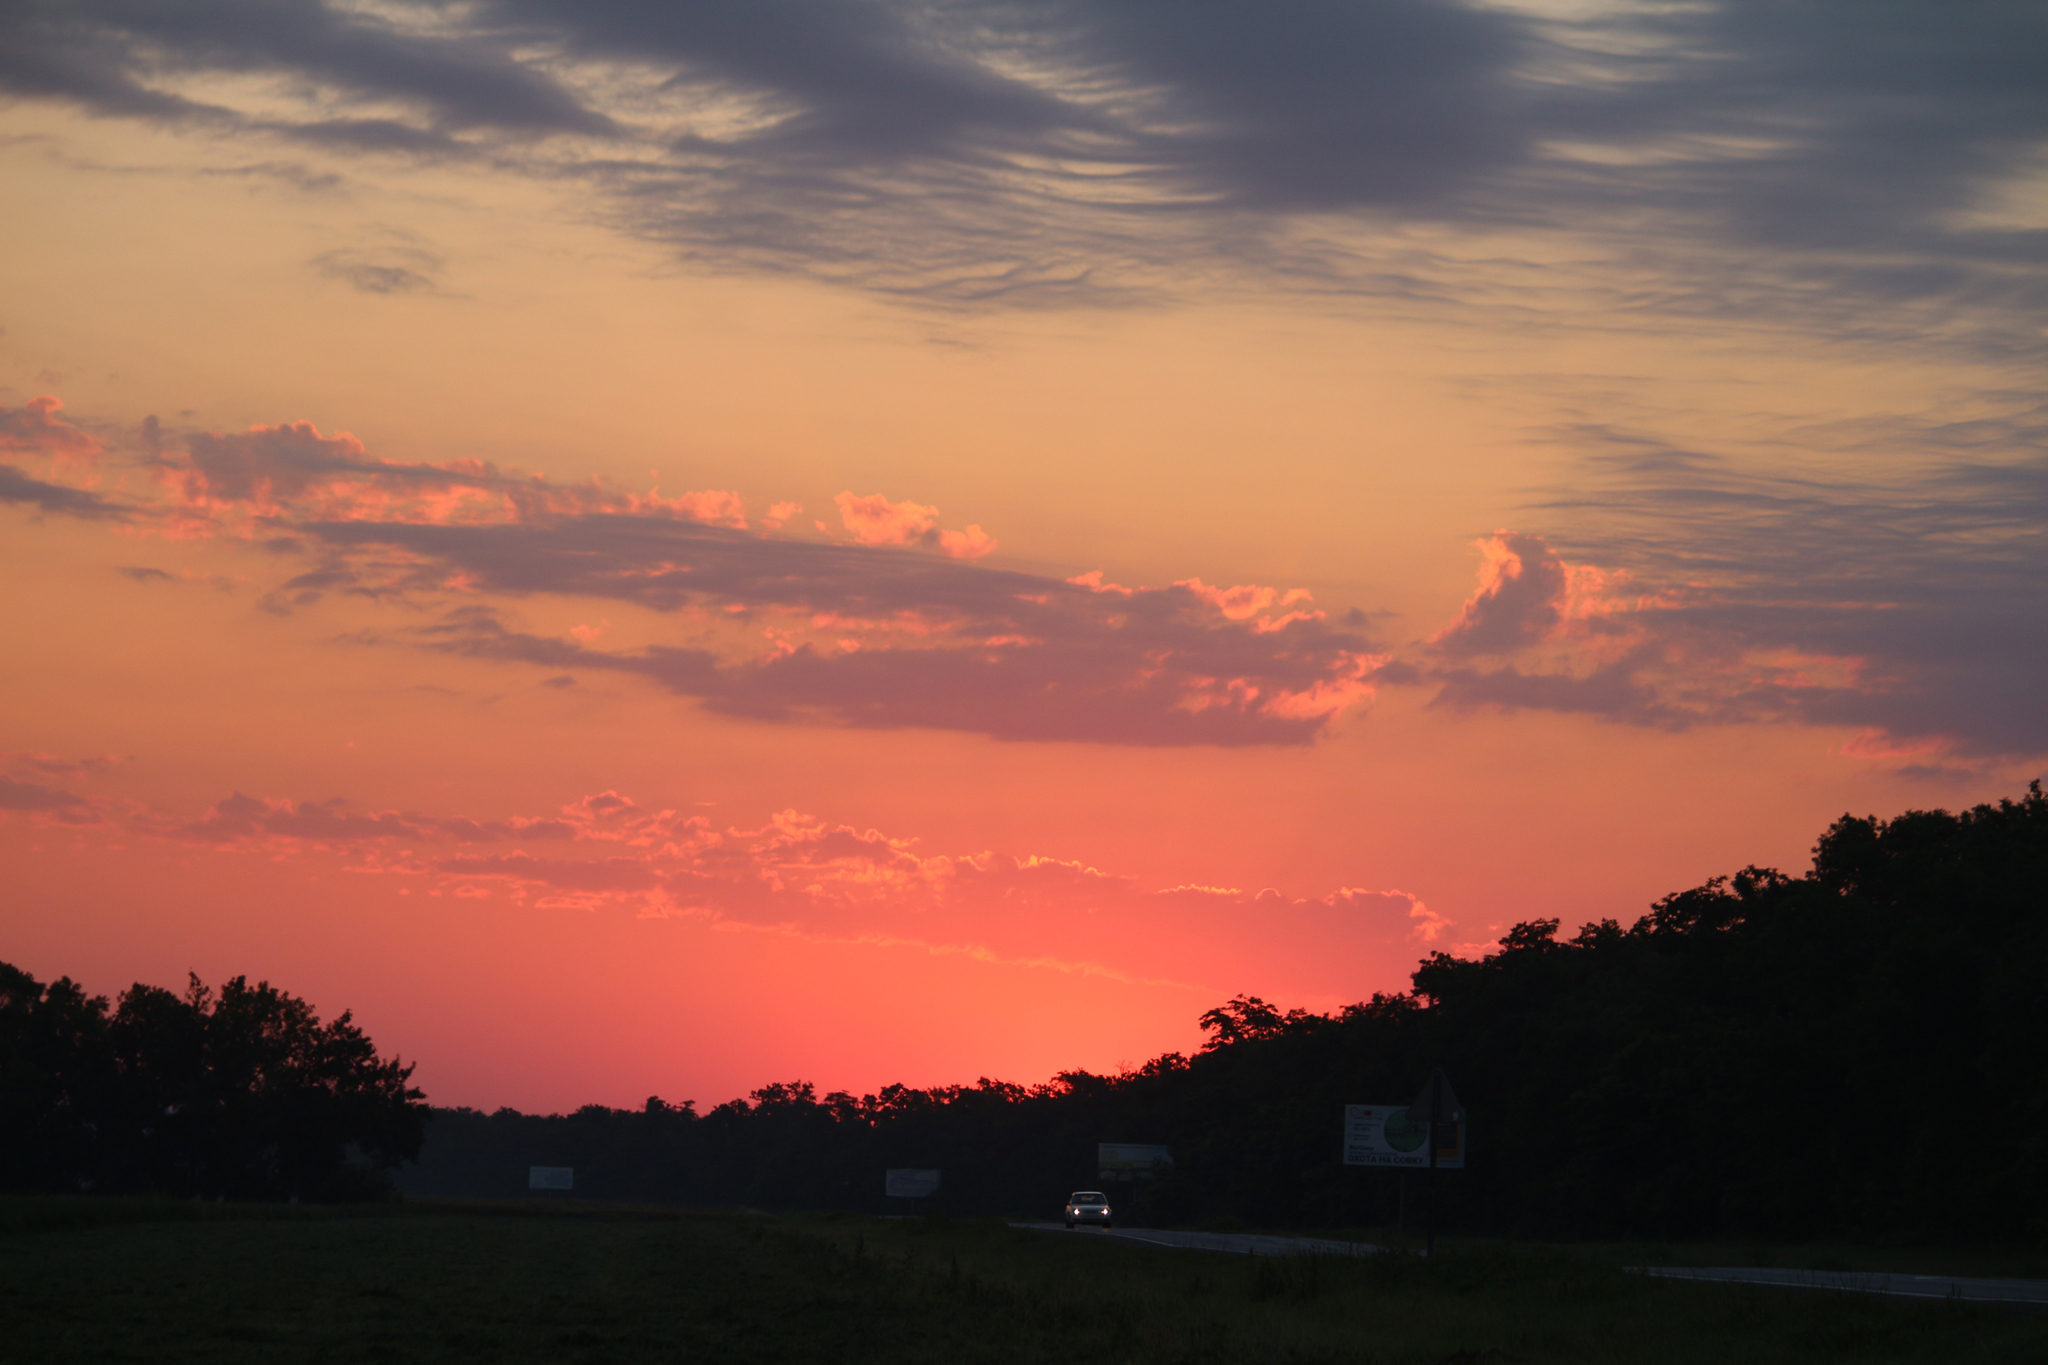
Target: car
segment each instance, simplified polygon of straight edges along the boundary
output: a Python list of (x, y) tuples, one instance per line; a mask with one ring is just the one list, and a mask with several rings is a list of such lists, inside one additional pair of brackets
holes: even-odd
[(1079, 1223), (1098, 1223), (1107, 1230), (1111, 1225), (1111, 1209), (1105, 1194), (1098, 1191), (1077, 1191), (1070, 1194), (1065, 1209), (1066, 1228), (1072, 1229)]

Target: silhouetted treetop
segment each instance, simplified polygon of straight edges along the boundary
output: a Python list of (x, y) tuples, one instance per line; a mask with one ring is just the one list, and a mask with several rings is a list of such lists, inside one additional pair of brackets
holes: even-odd
[(369, 1177), (417, 1155), (429, 1113), (422, 1092), (409, 1085), (412, 1066), (382, 1058), (348, 1012), (323, 1025), (309, 1004), (265, 983), (235, 977), (216, 992), (192, 976), (183, 994), (137, 983), (112, 1007), (63, 978), (45, 988), (21, 969), (0, 963), (0, 1156), (15, 1187), (123, 1189), (210, 1196), (324, 1198), (351, 1196), (375, 1188)]

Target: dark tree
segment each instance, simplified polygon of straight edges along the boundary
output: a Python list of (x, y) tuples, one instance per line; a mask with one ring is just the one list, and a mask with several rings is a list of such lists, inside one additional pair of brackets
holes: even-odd
[(183, 996), (138, 983), (113, 1008), (63, 979), (44, 989), (26, 973), (0, 963), (0, 1146), (14, 1185), (48, 1189), (91, 1188), (152, 1191), (209, 1197), (330, 1199), (360, 1196), (377, 1188), (378, 1174), (417, 1156), (429, 1114), (422, 1092), (408, 1085), (413, 1067), (383, 1058), (347, 1013), (324, 1025), (307, 1003), (269, 985), (234, 978), (215, 993), (193, 976)]

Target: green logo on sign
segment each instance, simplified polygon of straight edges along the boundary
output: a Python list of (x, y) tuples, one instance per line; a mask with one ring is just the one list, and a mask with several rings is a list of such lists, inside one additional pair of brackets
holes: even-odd
[(1391, 1113), (1384, 1122), (1383, 1135), (1387, 1145), (1400, 1152), (1411, 1152), (1421, 1147), (1427, 1137), (1428, 1125), (1411, 1123), (1406, 1108)]

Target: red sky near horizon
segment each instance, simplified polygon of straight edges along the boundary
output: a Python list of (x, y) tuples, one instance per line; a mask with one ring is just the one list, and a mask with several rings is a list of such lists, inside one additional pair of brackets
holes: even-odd
[[(1832, 818), (1996, 799), (2041, 772), (2048, 629), (2040, 237), (2048, 228), (2040, 127), (1994, 78), (2034, 19), (1903, 6), (1848, 38), (1727, 0), (1673, 15), (1624, 5), (1281, 4), (1189, 25), (1150, 5), (937, 11), (869, 0), (828, 12), (766, 2), (742, 15), (537, 5), (308, 4), (233, 36), (178, 8), (29, 7), (0, 80), (0, 553), (8, 647), (0, 666), (0, 960), (102, 991), (247, 973), (358, 1019), (440, 1102), (533, 1109), (728, 1098), (777, 1079), (857, 1090), (1108, 1069), (1199, 1045), (1198, 1014), (1240, 991), (1319, 1011), (1401, 988), (1424, 953), (1480, 954), (1520, 919), (1635, 918), (1657, 897), (1753, 862), (1797, 871)], [(1940, 26), (1954, 62), (1921, 64), (1913, 28)], [(1655, 49), (1660, 74), (1615, 80), (1616, 53)], [(1896, 137), (1900, 106), (1947, 144)]]

